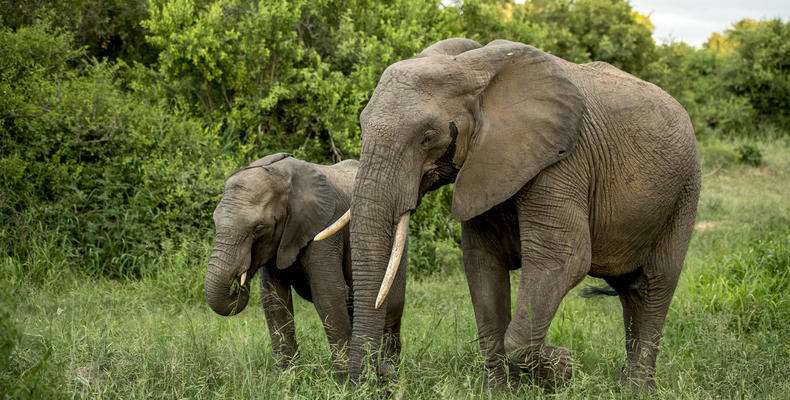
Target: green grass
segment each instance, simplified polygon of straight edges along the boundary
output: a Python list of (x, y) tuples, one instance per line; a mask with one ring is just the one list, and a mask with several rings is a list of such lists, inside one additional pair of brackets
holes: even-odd
[[(312, 304), (298, 298), (295, 305), (299, 355), (293, 367), (283, 372), (275, 372), (266, 325), (256, 292), (243, 314), (227, 318), (215, 314), (205, 305), (202, 294), (203, 275), (211, 243), (198, 242), (165, 254), (151, 267), (157, 271), (142, 280), (88, 280), (67, 271), (58, 272), (47, 283), (28, 283), (16, 272), (14, 260), (1, 260), (3, 350), (0, 371), (0, 388), (9, 397), (146, 398), (372, 398), (379, 389), (365, 385), (357, 388), (333, 378), (328, 346)], [(790, 265), (790, 142), (776, 139), (757, 144), (765, 162), (759, 167), (749, 166), (730, 156), (741, 143), (703, 142), (703, 192), (695, 231), (684, 271), (668, 316), (658, 360), (657, 393), (659, 398), (787, 398), (790, 393)], [(569, 348), (577, 365), (571, 383), (554, 396), (526, 384), (515, 394), (494, 394), (482, 391), (485, 377), (479, 352), (471, 304), (462, 271), (455, 267), (444, 275), (409, 280), (403, 332), (404, 345), (398, 382), (387, 387), (394, 398), (633, 398), (634, 394), (620, 390), (616, 377), (625, 354), (620, 304), (616, 298), (581, 299), (576, 288), (565, 298), (549, 331), (548, 342)], [(513, 271), (514, 285), (520, 272)], [(600, 283), (590, 277), (586, 283)]]

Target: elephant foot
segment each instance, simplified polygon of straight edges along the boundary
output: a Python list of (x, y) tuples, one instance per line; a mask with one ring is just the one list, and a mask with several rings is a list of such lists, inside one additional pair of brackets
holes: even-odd
[(391, 383), (397, 382), (397, 375), (395, 367), (387, 360), (383, 360), (378, 364), (377, 371), (378, 376), (380, 381), (385, 382), (393, 382)]
[(284, 372), (285, 371), (291, 367), (293, 363), (293, 359), (280, 359), (275, 362), (275, 369), (280, 372)]
[(634, 392), (650, 394), (654, 393), (655, 389), (655, 384), (654, 375), (651, 369), (643, 368), (629, 368), (627, 365), (623, 367), (618, 375), (618, 379), (625, 390), (629, 390)]
[(333, 360), (334, 374), (337, 380), (341, 382), (348, 380), (349, 376), (349, 371), (348, 358), (347, 354), (341, 352), (333, 354)]
[(339, 382), (344, 382), (348, 381), (349, 378), (349, 374), (347, 370), (337, 370), (337, 368), (334, 372), (335, 379)]
[(275, 362), (274, 366), (276, 370), (282, 372), (288, 369), (292, 366), (294, 361), (296, 358), (296, 354), (274, 354)]
[(484, 386), (484, 390), (490, 391), (497, 393), (511, 392), (513, 393), (517, 392), (520, 385), (520, 367), (511, 364), (508, 368), (501, 366), (488, 370), (488, 378)]
[(567, 384), (572, 376), (573, 362), (567, 349), (562, 347), (548, 346), (540, 346), (539, 351), (530, 351), (524, 350), (519, 358), (515, 358), (509, 355), (509, 359), (516, 363), (520, 368), (532, 376), (534, 383), (549, 392), (553, 392)]

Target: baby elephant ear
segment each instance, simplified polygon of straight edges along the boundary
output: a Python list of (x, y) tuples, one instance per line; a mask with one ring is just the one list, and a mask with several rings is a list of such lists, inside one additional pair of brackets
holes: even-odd
[(431, 56), (438, 55), (453, 56), (458, 55), (470, 50), (482, 47), (479, 43), (473, 40), (464, 38), (451, 38), (442, 40), (430, 46), (421, 52), (418, 56)]
[(572, 153), (580, 133), (585, 106), (581, 93), (574, 80), (574, 65), (532, 47), (519, 43), (497, 40), (482, 48), (465, 52), (456, 58), (468, 77), (469, 92), (478, 95), (478, 105), (475, 111), (475, 129), (466, 158), (455, 180), (452, 213), (458, 220), (465, 221), (483, 213), (511, 197), (542, 170)]
[(267, 166), (284, 159), (292, 157), (291, 153), (277, 153), (268, 155), (248, 165), (248, 167)]
[(329, 224), (334, 213), (338, 196), (335, 190), (326, 177), (311, 164), (294, 158), (286, 158), (272, 166), (290, 175), (291, 189), (288, 198), (287, 215), (276, 258), (276, 266), (280, 269), (287, 268), (293, 264), (302, 248), (306, 246), (316, 234)]

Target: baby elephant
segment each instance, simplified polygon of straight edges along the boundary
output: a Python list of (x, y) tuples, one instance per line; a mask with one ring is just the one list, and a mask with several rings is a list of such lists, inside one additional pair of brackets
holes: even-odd
[[(348, 211), (358, 161), (348, 160), (329, 166), (313, 164), (297, 159), (286, 153), (278, 153), (259, 159), (231, 175), (226, 182), (223, 195), (214, 212), (216, 239), (205, 278), (205, 297), (210, 307), (220, 315), (233, 315), (243, 310), (247, 303), (251, 278), (256, 272), (260, 272), (261, 296), (277, 367), (286, 368), (296, 353), (291, 286), (303, 298), (313, 303), (323, 324), (330, 345), (333, 362), (338, 373), (344, 375), (347, 363), (347, 351), (351, 335), (352, 289), (348, 227), (324, 240), (314, 242), (313, 237)], [(398, 357), (400, 350), (400, 322), (404, 303), (406, 267), (402, 266), (396, 284), (387, 301), (384, 359)]]

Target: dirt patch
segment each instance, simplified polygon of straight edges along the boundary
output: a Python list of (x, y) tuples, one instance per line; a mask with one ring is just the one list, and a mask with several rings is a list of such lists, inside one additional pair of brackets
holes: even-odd
[(727, 228), (726, 224), (724, 222), (720, 221), (700, 221), (695, 224), (695, 229), (700, 230), (707, 230), (720, 229)]

